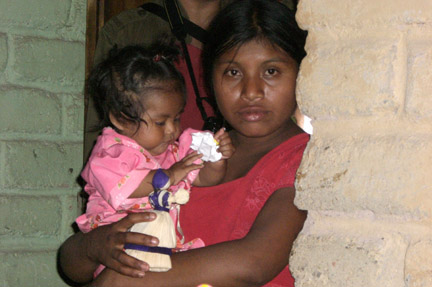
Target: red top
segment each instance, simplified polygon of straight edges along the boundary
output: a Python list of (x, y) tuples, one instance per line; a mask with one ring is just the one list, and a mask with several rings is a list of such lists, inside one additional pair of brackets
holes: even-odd
[[(278, 189), (294, 186), (295, 175), (302, 158), (304, 150), (309, 139), (308, 134), (300, 134), (289, 139), (265, 155), (244, 177), (219, 185), (211, 187), (196, 187), (192, 188), (190, 200), (182, 209), (180, 215), (180, 220), (185, 236), (186, 242), (194, 238), (201, 238), (206, 246), (218, 243), (242, 238), (246, 235), (254, 222), (256, 217), (269, 197)], [(287, 266), (277, 277), (265, 285), (274, 287), (287, 286), (294, 286), (294, 281)]]
[[(201, 130), (203, 127), (204, 122), (201, 116), (201, 114), (196, 103), (196, 97), (190, 76), (185, 59), (181, 56), (179, 61), (176, 65), (177, 69), (181, 72), (185, 79), (187, 95), (187, 103), (184, 111), (181, 116), (181, 125), (182, 129), (191, 128)], [(196, 47), (191, 45), (187, 45), (193, 68), (195, 77), (201, 97), (207, 97), (204, 86), (203, 79), (203, 75), (201, 61), (201, 50)], [(208, 117), (215, 115), (211, 107), (207, 102), (208, 101), (203, 101), (203, 105), (205, 110)]]

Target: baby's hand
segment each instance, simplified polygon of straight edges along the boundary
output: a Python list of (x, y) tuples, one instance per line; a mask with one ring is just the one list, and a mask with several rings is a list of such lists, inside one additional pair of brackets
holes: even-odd
[(198, 152), (192, 152), (186, 156), (180, 161), (172, 165), (169, 169), (165, 170), (165, 172), (169, 175), (171, 184), (175, 185), (177, 184), (186, 177), (188, 173), (192, 171), (197, 169), (201, 169), (203, 166), (203, 164), (194, 164), (194, 160), (195, 161), (203, 156), (202, 155), (197, 153)]
[(222, 154), (222, 159), (228, 159), (232, 156), (235, 151), (235, 149), (232, 143), (231, 139), (229, 135), (225, 130), (225, 128), (221, 128), (214, 136), (215, 140), (218, 141), (219, 145), (218, 151)]

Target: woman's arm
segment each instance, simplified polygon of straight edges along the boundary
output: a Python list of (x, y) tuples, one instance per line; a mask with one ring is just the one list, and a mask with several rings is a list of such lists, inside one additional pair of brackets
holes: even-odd
[(293, 242), (300, 231), (306, 218), (306, 212), (298, 210), (293, 202), (295, 193), (294, 188), (284, 188), (277, 191), (270, 197), (257, 217), (248, 235), (242, 239), (218, 244), (202, 248), (174, 254), (172, 258), (173, 267), (169, 272), (157, 273), (149, 272), (142, 278), (133, 278), (121, 275), (114, 271), (107, 269), (93, 282), (91, 286), (153, 286), (168, 286), (172, 287), (181, 286), (190, 287), (205, 283), (212, 285), (213, 287), (220, 286), (226, 287), (230, 286), (241, 287), (261, 286), (272, 279), (287, 265)]
[(200, 171), (193, 183), (194, 186), (211, 186), (219, 184), (223, 179), (225, 175), (226, 171), (226, 160), (220, 160), (216, 162), (206, 162), (203, 164), (204, 166)]
[(155, 219), (155, 214), (150, 212), (131, 214), (118, 222), (113, 224), (99, 227), (87, 233), (78, 232), (67, 239), (60, 248), (59, 255), (60, 266), (65, 275), (75, 282), (82, 283), (91, 281), (93, 277), (94, 272), (101, 262), (110, 268), (128, 276), (142, 277), (148, 269), (148, 264), (129, 256), (122, 250), (125, 243), (130, 243), (151, 246), (157, 246), (158, 240), (154, 237), (136, 233), (126, 232), (133, 224), (140, 222), (151, 221)]

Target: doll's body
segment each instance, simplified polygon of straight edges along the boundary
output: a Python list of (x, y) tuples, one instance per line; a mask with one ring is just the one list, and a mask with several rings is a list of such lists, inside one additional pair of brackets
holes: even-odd
[(171, 263), (170, 256), (178, 241), (174, 224), (169, 214), (170, 208), (175, 208), (174, 204), (185, 204), (189, 199), (189, 191), (184, 189), (179, 189), (174, 194), (168, 190), (170, 183), (169, 177), (160, 169), (155, 174), (152, 183), (155, 191), (149, 195), (149, 200), (157, 216), (154, 221), (138, 223), (133, 226), (130, 230), (132, 232), (137, 232), (157, 237), (159, 240), (159, 245), (156, 247), (152, 247), (130, 244), (125, 244), (126, 253), (143, 261), (148, 263), (150, 267), (150, 271), (157, 272), (163, 272), (171, 269)]

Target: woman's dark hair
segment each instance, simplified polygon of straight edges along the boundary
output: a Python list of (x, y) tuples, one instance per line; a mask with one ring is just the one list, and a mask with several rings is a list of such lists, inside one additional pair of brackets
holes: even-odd
[(110, 112), (119, 122), (126, 122), (137, 123), (137, 129), (142, 121), (141, 118), (145, 110), (141, 100), (148, 95), (158, 90), (180, 92), (186, 100), (186, 92), (184, 79), (180, 72), (175, 68), (174, 63), (179, 54), (179, 48), (173, 45), (173, 39), (162, 36), (161, 39), (148, 47), (136, 46), (128, 46), (121, 49), (113, 48), (110, 52), (108, 58), (95, 67), (91, 73), (88, 81), (90, 94), (94, 99), (96, 108), (100, 119), (99, 128), (107, 126), (115, 127), (111, 122), (109, 116)]
[(307, 33), (299, 28), (295, 20), (295, 11), (291, 10), (283, 4), (275, 0), (237, 0), (227, 6), (214, 18), (209, 27), (208, 41), (204, 47), (202, 58), (204, 73), (204, 78), (209, 94), (213, 94), (212, 76), (214, 63), (219, 57), (233, 48), (238, 47), (254, 39), (266, 41), (280, 48), (295, 60), (299, 64), (306, 54), (304, 48), (305, 41)]

